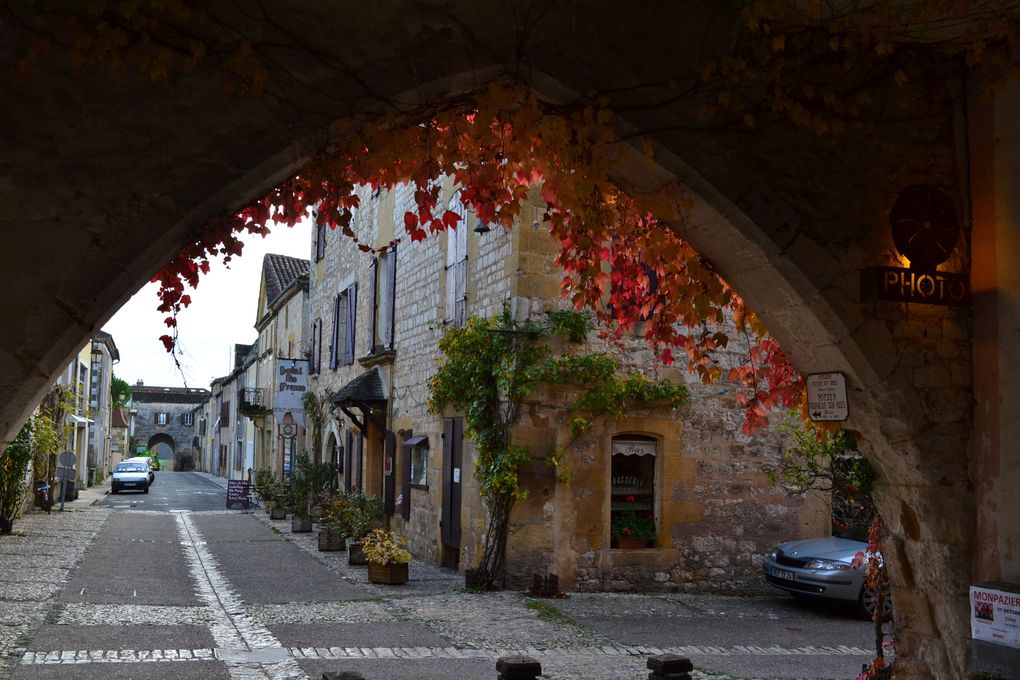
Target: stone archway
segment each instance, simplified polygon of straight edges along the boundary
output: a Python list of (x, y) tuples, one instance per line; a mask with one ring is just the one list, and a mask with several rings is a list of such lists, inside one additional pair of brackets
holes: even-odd
[(160, 461), (162, 470), (169, 470), (178, 469), (179, 462), (177, 457), (178, 453), (177, 445), (174, 439), (171, 435), (164, 433), (158, 433), (150, 437), (147, 446), (148, 449), (157, 455)]
[[(284, 82), (276, 98), (222, 100), (221, 72), (206, 66), (187, 78), (154, 84), (97, 70), (75, 77), (58, 65), (42, 64), (19, 98), (9, 103), (0, 137), (17, 167), (0, 190), (5, 205), (21, 207), (1, 215), (8, 241), (0, 256), (0, 283), (24, 294), (7, 296), (0, 307), (13, 322), (0, 328), (0, 431), (10, 437), (67, 358), (212, 215), (241, 206), (294, 171), (305, 157), (327, 141), (331, 125), (358, 112), (379, 110), (386, 98), (402, 99), (405, 104), (464, 91), (497, 71), (516, 72), (521, 62), (506, 27), (514, 23), (511, 10), (453, 3), (450, 16), (424, 9), (409, 0), (388, 10), (411, 21), (396, 28), (368, 7), (355, 7), (341, 19), (323, 14), (315, 3), (297, 3), (288, 14), (309, 39), (348, 33), (346, 26), (364, 27), (350, 42), (327, 40), (330, 49), (349, 50), (356, 79), (322, 68), (309, 68), (302, 53), (288, 56), (302, 83)], [(931, 177), (964, 195), (953, 109), (918, 125), (899, 125), (822, 141), (809, 132), (779, 125), (760, 135), (708, 134), (674, 128), (670, 111), (657, 111), (621, 94), (620, 108), (633, 103), (620, 128), (646, 130), (656, 153), (653, 167), (637, 151), (617, 167), (617, 179), (636, 192), (677, 178), (693, 192), (694, 220), (678, 228), (760, 313), (802, 372), (843, 370), (851, 384), (851, 427), (861, 433), (881, 477), (877, 500), (892, 534), (888, 549), (898, 609), (911, 618), (902, 636), (900, 659), (941, 677), (959, 677), (966, 653), (965, 585), (979, 577), (1001, 577), (1002, 567), (973, 575), (968, 560), (976, 518), (966, 451), (970, 434), (970, 331), (967, 311), (869, 306), (858, 301), (856, 270), (887, 261), (892, 249), (885, 216), (898, 188)], [(646, 11), (632, 6), (583, 16), (555, 7), (534, 33), (527, 61), (534, 87), (552, 100), (569, 100), (575, 92), (610, 89), (667, 75), (662, 66), (693, 62), (698, 52), (680, 38), (711, 34), (718, 7), (709, 2)], [(152, 153), (154, 143), (172, 139), (172, 153)], [(627, 34), (646, 36), (642, 41), (619, 41)], [(966, 251), (954, 265), (966, 266)]]

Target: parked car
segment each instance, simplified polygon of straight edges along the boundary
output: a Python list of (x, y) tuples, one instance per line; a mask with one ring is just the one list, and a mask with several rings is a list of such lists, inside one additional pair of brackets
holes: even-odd
[[(838, 600), (855, 603), (862, 614), (870, 617), (874, 615), (877, 599), (876, 589), (865, 586), (866, 567), (863, 562), (858, 566), (853, 566), (855, 556), (867, 550), (867, 544), (860, 541), (831, 537), (786, 542), (775, 548), (763, 561), (764, 577), (769, 584), (797, 596)], [(883, 618), (890, 618), (892, 607), (888, 583), (884, 584)]]
[(149, 490), (150, 481), (150, 471), (144, 463), (133, 461), (129, 459), (118, 464), (114, 469), (111, 482), (111, 493), (115, 494), (123, 490), (139, 490), (147, 494)]
[(146, 468), (150, 485), (154, 480), (154, 469), (152, 459), (146, 456), (138, 456), (126, 459), (122, 462), (129, 462), (144, 465)]

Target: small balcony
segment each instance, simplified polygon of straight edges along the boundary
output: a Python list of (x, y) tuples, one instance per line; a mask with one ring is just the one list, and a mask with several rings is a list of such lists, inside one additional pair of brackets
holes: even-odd
[(242, 388), (238, 390), (239, 409), (241, 414), (247, 417), (263, 417), (271, 414), (271, 407), (268, 402), (268, 396), (266, 388)]

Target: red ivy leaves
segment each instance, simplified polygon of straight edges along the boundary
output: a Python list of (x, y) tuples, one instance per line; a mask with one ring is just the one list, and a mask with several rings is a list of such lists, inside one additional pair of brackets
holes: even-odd
[[(674, 187), (643, 196), (629, 196), (610, 180), (619, 144), (605, 104), (555, 108), (541, 103), (531, 91), (513, 82), (497, 81), (482, 91), (407, 117), (366, 125), (316, 156), (296, 175), (240, 211), (217, 218), (153, 279), (160, 283), (160, 310), (174, 315), (190, 302), (184, 285), (194, 288), (212, 256), (228, 260), (241, 254), (240, 233), (266, 234), (271, 222), (290, 226), (309, 215), (322, 227), (337, 228), (363, 252), (375, 252), (370, 245), (359, 242), (350, 223), (359, 204), (358, 185), (390, 190), (403, 183), (412, 186), (415, 208), (404, 213), (402, 229), (412, 242), (457, 226), (463, 217), (439, 204), (444, 178), (451, 178), (460, 189), (459, 201), (485, 223), (510, 228), (518, 221), (533, 189), (538, 189), (545, 204), (543, 220), (561, 247), (556, 261), (565, 272), (560, 290), (577, 308), (589, 307), (617, 337), (638, 327), (666, 364), (674, 362), (676, 352), (686, 356), (687, 368), (709, 383), (724, 376), (711, 352), (727, 345), (728, 337), (718, 327), (729, 318), (761, 343), (752, 345), (747, 365), (729, 373), (744, 387), (745, 431), (766, 425), (769, 409), (796, 404), (802, 392), (799, 377), (777, 345), (741, 300), (677, 231), (689, 216), (690, 201)], [(172, 352), (174, 338), (164, 339), (164, 345)]]

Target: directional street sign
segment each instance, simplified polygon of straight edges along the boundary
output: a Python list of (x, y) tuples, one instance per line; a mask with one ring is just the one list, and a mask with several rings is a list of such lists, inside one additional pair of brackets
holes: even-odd
[(809, 417), (814, 421), (845, 421), (848, 417), (848, 403), (845, 376), (838, 372), (809, 374), (806, 378)]

